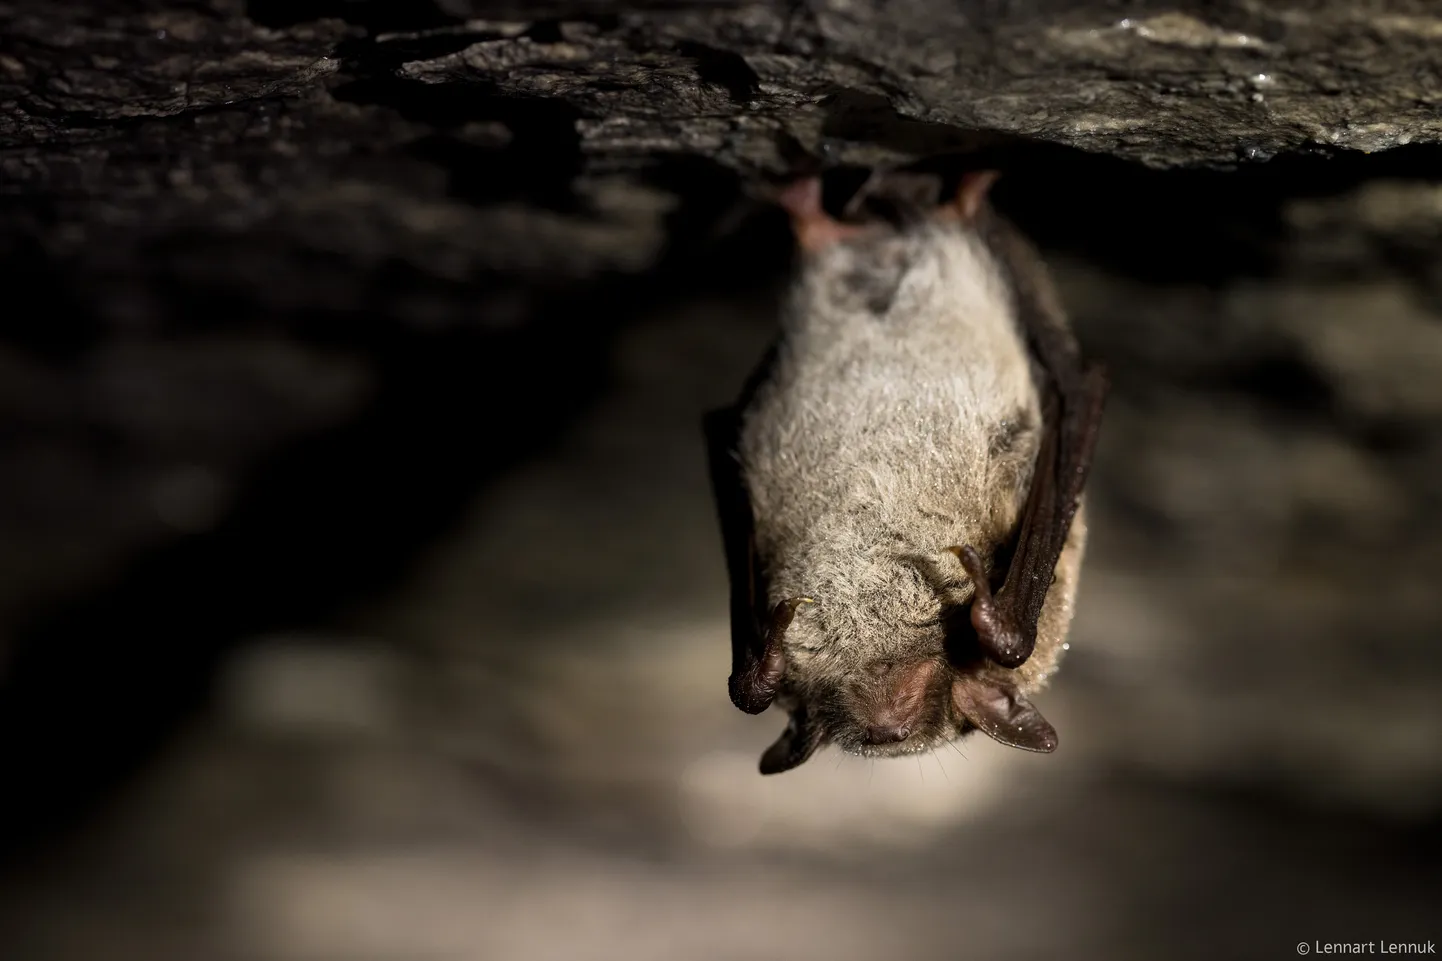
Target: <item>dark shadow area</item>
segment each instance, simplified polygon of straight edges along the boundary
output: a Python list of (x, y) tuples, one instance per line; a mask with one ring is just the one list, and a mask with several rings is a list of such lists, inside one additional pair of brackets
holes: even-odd
[(736, 103), (744, 104), (754, 98), (759, 88), (760, 78), (753, 68), (738, 54), (693, 42), (682, 42), (677, 48), (680, 53), (693, 59), (696, 65), (699, 78), (704, 82), (715, 84), (724, 88)]
[(44, 311), (8, 311), (0, 330), (5, 342), (48, 363), (62, 363), (72, 360), (101, 333), (100, 325), (93, 316), (88, 314), (77, 291), (68, 282), (64, 271), (53, 262), (33, 235), (21, 235), (0, 239), (0, 285), (19, 302), (47, 305)]
[(1015, 152), (996, 191), (996, 202), (1044, 247), (1072, 252), (1129, 276), (1164, 282), (1216, 282), (1238, 276), (1266, 276), (1274, 272), (1286, 250), (1281, 207), (1285, 201), (1339, 195), (1374, 180), (1436, 181), (1442, 162), (1442, 147), (1416, 144), (1372, 155), (1353, 151), (1290, 155), (1259, 163), (1242, 163), (1234, 170), (1161, 171), (1059, 148), (1038, 148)]
[[(366, 409), (344, 427), (310, 438), (253, 470), (242, 499), (215, 530), (129, 562), (122, 578), (100, 591), (68, 599), (55, 610), (13, 630), (12, 657), (0, 691), (0, 748), (10, 786), (0, 803), (4, 853), (33, 848), (106, 799), (208, 695), (210, 677), (218, 660), (237, 639), (271, 629), (301, 628), (332, 619), (354, 602), (375, 596), (408, 572), (414, 557), (455, 522), (455, 515), (486, 482), (513, 464), (538, 455), (606, 386), (610, 340), (638, 303), (626, 281), (610, 281), (542, 300), (524, 325), (507, 331), (467, 330), (442, 334), (409, 334), (372, 317), (348, 316), (344, 348), (366, 357), (375, 370), (377, 389)], [(579, 307), (594, 297), (614, 306), (605, 316), (585, 315)], [(335, 326), (322, 340), (338, 346)]]
[[(1234, 169), (1161, 170), (1059, 146), (984, 135), (978, 145), (961, 152), (952, 147), (906, 169), (941, 174), (951, 186), (958, 169), (992, 168), (1004, 172), (991, 194), (992, 202), (1043, 249), (1073, 255), (1124, 276), (1148, 282), (1218, 284), (1241, 277), (1274, 276), (1287, 252), (1288, 231), (1282, 217), (1284, 204), (1300, 199), (1337, 196), (1377, 180), (1436, 182), (1442, 166), (1442, 149), (1435, 145), (1411, 145), (1376, 154), (1318, 149), (1315, 153), (1287, 155), (1264, 162), (1242, 162)], [(1400, 266), (1419, 268), (1414, 250), (1396, 249)], [(881, 141), (905, 149), (910, 140), (903, 136)], [(859, 184), (864, 174), (848, 172), (848, 183)]]
[[(573, 212), (579, 204), (570, 186), (581, 165), (575, 110), (560, 102), (499, 97), (483, 83), (430, 84), (398, 78), (358, 79), (340, 86), (334, 95), (343, 102), (384, 106), (436, 130), (410, 146), (412, 155), (448, 170), (451, 196), (478, 205), (519, 200), (561, 212)], [(468, 124), (495, 124), (501, 143), (478, 143), (465, 137), (460, 129)]]
[[(782, 277), (791, 252), (789, 233), (776, 212), (743, 204), (735, 177), (704, 161), (680, 161), (648, 170), (643, 181), (683, 198), (668, 217), (670, 240), (655, 274), (538, 289), (502, 275), (450, 286), (403, 264), (353, 279), (379, 307), (413, 293), (474, 302), (475, 324), (435, 331), (410, 326), (384, 311), (265, 316), (242, 286), (223, 294), (165, 265), (202, 259), (237, 262), (248, 250), (201, 233), (154, 243), (147, 257), (164, 292), (158, 328), (181, 342), (198, 330), (255, 336), (265, 330), (365, 361), (377, 384), (365, 407), (340, 427), (311, 436), (248, 470), (243, 496), (215, 529), (130, 559), (118, 581), (50, 606), (14, 628), (0, 699), (0, 753), (7, 758), (7, 780), (18, 787), (0, 798), (0, 854), (11, 857), (40, 852), (108, 802), (210, 697), (214, 669), (237, 642), (257, 634), (329, 624), (355, 603), (382, 595), (410, 571), (415, 558), (455, 526), (458, 512), (506, 469), (538, 457), (607, 390), (611, 340), (636, 316), (710, 295), (764, 303)], [(568, 187), (577, 153), (557, 132), (568, 127), (561, 110), (487, 101), (458, 89), (424, 88), (412, 102), (429, 123), (444, 126), (479, 117), (524, 121), (503, 158), (480, 152), (473, 167), (438, 138), (415, 145), (415, 153), (454, 172), (453, 193), (469, 204), (513, 200), (576, 211), (579, 203)], [(113, 331), (89, 320), (84, 297), (74, 297), (61, 325), (23, 314), (9, 333), (11, 346), (60, 362), (76, 359)], [(65, 265), (51, 263), (32, 245), (20, 245), (6, 265), (42, 303), (66, 304)], [(345, 270), (343, 258), (292, 250), (294, 277)], [(496, 305), (507, 311), (497, 325), (485, 319)], [(739, 209), (733, 228), (715, 229)]]

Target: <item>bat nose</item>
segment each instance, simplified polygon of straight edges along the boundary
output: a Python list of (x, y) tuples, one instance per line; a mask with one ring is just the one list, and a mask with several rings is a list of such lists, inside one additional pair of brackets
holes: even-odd
[(935, 661), (925, 660), (907, 664), (897, 665), (880, 673), (881, 688), (863, 696), (857, 718), (865, 744), (876, 746), (894, 744), (905, 741), (923, 726), (928, 713), (928, 694), (932, 680), (940, 669)]
[(880, 724), (869, 726), (866, 731), (866, 739), (868, 744), (879, 745), (904, 741), (910, 734), (910, 728), (905, 724)]

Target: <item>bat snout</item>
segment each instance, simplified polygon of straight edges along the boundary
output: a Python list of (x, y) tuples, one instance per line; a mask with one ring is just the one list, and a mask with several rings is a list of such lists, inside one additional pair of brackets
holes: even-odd
[(865, 730), (865, 744), (875, 746), (904, 742), (911, 734), (910, 723), (871, 725)]
[(884, 672), (880, 689), (862, 699), (857, 719), (861, 740), (868, 746), (890, 745), (906, 741), (923, 726), (931, 700), (928, 696), (938, 669), (937, 663), (927, 660)]

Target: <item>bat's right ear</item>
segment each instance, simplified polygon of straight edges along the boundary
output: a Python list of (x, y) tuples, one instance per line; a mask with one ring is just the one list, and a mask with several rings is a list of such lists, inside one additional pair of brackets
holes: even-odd
[(960, 218), (965, 224), (975, 220), (982, 207), (991, 188), (1000, 176), (1000, 172), (992, 170), (982, 170), (965, 173), (962, 177), (954, 203)]
[(959, 713), (986, 735), (1007, 746), (1040, 753), (1050, 753), (1056, 749), (1058, 741), (1055, 729), (1025, 697), (1010, 682), (984, 676), (964, 675), (954, 680), (952, 691), (953, 703)]
[(764, 775), (778, 774), (794, 769), (810, 758), (820, 746), (822, 739), (820, 729), (810, 722), (803, 706), (793, 713), (786, 729), (778, 739), (763, 755), (760, 761), (760, 773)]

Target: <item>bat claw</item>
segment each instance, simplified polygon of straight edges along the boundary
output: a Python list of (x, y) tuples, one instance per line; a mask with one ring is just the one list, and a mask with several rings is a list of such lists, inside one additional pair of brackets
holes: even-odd
[(1031, 656), (1035, 643), (1034, 638), (1028, 638), (996, 603), (981, 557), (975, 549), (968, 545), (946, 549), (957, 557), (974, 585), (971, 615), (971, 621), (984, 654), (996, 664), (1011, 669), (1019, 667)]
[(733, 673), (728, 683), (730, 697), (734, 704), (746, 714), (761, 714), (773, 703), (785, 671), (785, 661), (783, 641), (784, 635), (794, 617), (796, 609), (803, 603), (815, 603), (811, 598), (797, 597), (779, 602), (773, 609), (769, 625), (765, 635), (765, 648), (759, 658), (752, 654), (747, 656), (744, 668)]

